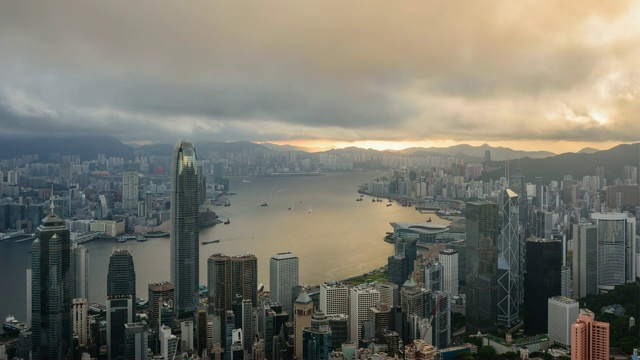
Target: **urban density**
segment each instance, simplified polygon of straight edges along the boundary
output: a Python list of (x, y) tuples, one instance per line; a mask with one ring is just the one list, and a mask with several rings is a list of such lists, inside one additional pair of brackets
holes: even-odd
[[(131, 159), (109, 157), (104, 153), (89, 161), (78, 155), (51, 154), (46, 162), (36, 154), (2, 160), (0, 218), (3, 245), (31, 241), (26, 293), (26, 319), (6, 318), (0, 348), (3, 358), (30, 359), (332, 359), (450, 359), (480, 356), (491, 347), (497, 357), (539, 356), (578, 359), (609, 359), (613, 343), (621, 353), (630, 355), (640, 339), (633, 315), (638, 303), (607, 303), (605, 307), (588, 309), (589, 297), (614, 294), (621, 287), (631, 287), (640, 302), (640, 247), (635, 211), (640, 205), (636, 166), (626, 165), (612, 181), (600, 165), (579, 181), (568, 175), (559, 180), (527, 179), (526, 170), (503, 163), (505, 177), (483, 179), (495, 164), (488, 149), (479, 163), (466, 163), (461, 158), (438, 156), (420, 157), (350, 152), (311, 154), (246, 148), (235, 153), (199, 155), (193, 142), (181, 140), (164, 156), (146, 156), (142, 150), (133, 150)], [(203, 264), (198, 253), (210, 249), (199, 238), (200, 230), (226, 224), (215, 213), (231, 205), (231, 178), (247, 183), (266, 177), (302, 179), (323, 174), (362, 171), (358, 166), (373, 161), (388, 168), (369, 181), (352, 185), (355, 201), (402, 207), (425, 214), (425, 222), (392, 222), (384, 240), (394, 246), (385, 266), (368, 274), (311, 285), (300, 283), (301, 260), (292, 252), (274, 252), (269, 261), (269, 289), (258, 283), (258, 261), (268, 261), (251, 254), (224, 254), (213, 251)], [(148, 284), (148, 294), (136, 293), (136, 254), (126, 242), (143, 242), (163, 236), (170, 237), (170, 258), (156, 260), (170, 268), (170, 279)], [(113, 242), (103, 279), (89, 278), (89, 268), (94, 265), (86, 245)], [(632, 343), (624, 345), (611, 338), (612, 326), (601, 318), (625, 321)], [(90, 299), (90, 283), (107, 281), (103, 297)], [(207, 279), (199, 279), (199, 266), (206, 268)]]

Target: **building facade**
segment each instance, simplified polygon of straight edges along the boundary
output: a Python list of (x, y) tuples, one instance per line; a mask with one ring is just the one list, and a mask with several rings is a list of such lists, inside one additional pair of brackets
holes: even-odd
[(459, 283), (458, 276), (458, 251), (451, 249), (446, 249), (439, 252), (439, 262), (442, 264), (444, 273), (442, 290), (451, 294), (451, 296), (457, 296)]
[(550, 340), (555, 343), (567, 347), (571, 347), (571, 326), (579, 316), (579, 304), (576, 300), (561, 296), (555, 296), (548, 299), (548, 335)]
[(580, 313), (577, 320), (571, 325), (571, 360), (608, 360), (610, 351), (610, 327), (609, 323), (595, 321), (594, 314), (587, 309), (580, 309)]
[(109, 262), (107, 278), (107, 296), (118, 295), (130, 295), (135, 303), (136, 299), (136, 278), (133, 257), (129, 247), (117, 247), (112, 250)]
[(320, 300), (319, 305), (320, 309), (325, 315), (342, 314), (349, 314), (349, 290), (347, 286), (338, 282), (325, 282), (320, 285)]
[(298, 285), (299, 279), (299, 261), (297, 256), (289, 252), (284, 253), (279, 253), (271, 257), (270, 262), (270, 296), (272, 300), (281, 303), (285, 312), (292, 313), (293, 308), (292, 289), (293, 287)]
[(198, 303), (199, 285), (199, 246), (198, 181), (196, 150), (191, 142), (182, 140), (178, 142), (173, 150), (171, 176), (171, 192), (170, 196), (171, 206), (171, 281), (175, 288), (174, 308), (177, 315), (194, 312)]
[(510, 189), (504, 189), (501, 194), (499, 206), (500, 216), (500, 226), (498, 262), (498, 288), (497, 321), (498, 325), (504, 327), (509, 328), (517, 324), (521, 299), (521, 264), (522, 256), (519, 226), (519, 198), (517, 194)]
[(540, 316), (547, 313), (548, 309), (548, 298), (561, 295), (561, 281), (562, 245), (560, 241), (535, 238), (531, 238), (526, 242), (527, 262), (526, 260), (524, 315), (525, 324), (524, 327), (526, 334), (534, 335), (546, 333), (548, 325), (546, 316)]
[(123, 171), (123, 182), (122, 203), (124, 210), (136, 210), (138, 205), (139, 176), (137, 171)]

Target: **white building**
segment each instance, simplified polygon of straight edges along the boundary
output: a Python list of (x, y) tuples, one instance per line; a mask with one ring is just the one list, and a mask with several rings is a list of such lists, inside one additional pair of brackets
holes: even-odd
[(164, 359), (173, 359), (176, 353), (177, 349), (178, 340), (176, 336), (171, 334), (171, 330), (167, 325), (162, 325), (159, 332), (160, 352)]
[(360, 329), (365, 321), (369, 320), (370, 313), (369, 308), (375, 306), (375, 303), (380, 300), (380, 292), (366, 284), (365, 284), (350, 288), (350, 310), (349, 314), (350, 322), (350, 341), (354, 341), (357, 345), (361, 339), (360, 335), (361, 333)]
[(321, 311), (324, 311), (325, 315), (342, 314), (349, 314), (349, 289), (344, 284), (337, 282), (325, 282), (320, 285), (320, 301), (319, 306)]
[(375, 287), (380, 293), (380, 301), (390, 306), (397, 307), (399, 304), (399, 289), (398, 285), (388, 282), (383, 283), (376, 283)]
[(271, 257), (270, 262), (270, 292), (271, 300), (278, 302), (282, 305), (283, 310), (291, 314), (293, 313), (293, 307), (292, 288), (299, 284), (299, 258), (290, 252), (285, 253), (279, 253)]
[(548, 301), (548, 335), (551, 342), (567, 347), (571, 347), (571, 325), (578, 319), (579, 311), (579, 303), (575, 300), (561, 296), (550, 297)]
[(181, 332), (180, 347), (181, 351), (186, 351), (194, 349), (194, 325), (193, 321), (182, 321), (180, 324)]
[(78, 337), (79, 345), (88, 346), (90, 337), (90, 319), (88, 315), (88, 307), (89, 307), (87, 299), (81, 298), (73, 298), (72, 313), (72, 317), (73, 329), (74, 335)]
[(137, 209), (138, 201), (139, 180), (139, 176), (137, 171), (124, 171), (123, 174), (123, 187), (122, 198), (123, 208), (127, 210), (133, 210)]
[(613, 290), (616, 285), (620, 285), (626, 282), (635, 282), (636, 264), (635, 258), (636, 254), (635, 230), (636, 220), (625, 213), (593, 213), (591, 219), (595, 221), (597, 228), (597, 258), (598, 290), (603, 291)]
[(458, 286), (459, 282), (458, 275), (458, 251), (451, 249), (446, 249), (439, 252), (439, 260), (443, 267), (444, 274), (443, 279), (443, 291), (450, 292), (451, 296), (458, 296)]

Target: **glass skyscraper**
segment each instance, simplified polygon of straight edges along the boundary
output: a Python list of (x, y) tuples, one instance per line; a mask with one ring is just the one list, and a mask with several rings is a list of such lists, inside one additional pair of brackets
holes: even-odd
[(497, 263), (499, 230), (498, 204), (490, 202), (468, 202), (466, 206), (467, 219), (466, 228), (467, 257), (466, 328), (467, 334), (474, 334), (478, 332), (489, 333), (495, 332), (495, 324), (497, 320)]
[(291, 314), (293, 309), (292, 288), (298, 284), (299, 272), (299, 266), (298, 257), (289, 252), (284, 253), (279, 253), (271, 257), (270, 262), (270, 292), (272, 301), (278, 302), (283, 306), (283, 310)]
[(118, 295), (131, 295), (134, 305), (136, 301), (136, 279), (133, 259), (131, 251), (128, 247), (113, 248), (109, 263), (107, 278), (107, 296)]
[(174, 308), (177, 316), (186, 313), (195, 312), (198, 302), (199, 280), (199, 247), (198, 184), (197, 161), (195, 148), (191, 142), (182, 140), (177, 143), (174, 149), (172, 158), (171, 181), (171, 281), (175, 287), (174, 300)]

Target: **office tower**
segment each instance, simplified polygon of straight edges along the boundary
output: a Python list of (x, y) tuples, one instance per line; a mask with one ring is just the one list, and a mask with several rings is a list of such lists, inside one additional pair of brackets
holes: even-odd
[(145, 207), (146, 212), (150, 212), (154, 210), (154, 202), (152, 193), (149, 191), (146, 192), (145, 201)]
[(571, 326), (571, 360), (605, 360), (609, 359), (610, 333), (610, 323), (595, 321), (593, 312), (587, 309), (581, 309), (578, 318)]
[(284, 253), (279, 253), (271, 257), (270, 262), (270, 294), (272, 301), (281, 303), (285, 312), (292, 313), (292, 307), (293, 303), (292, 294), (292, 288), (298, 284), (299, 280), (298, 270), (299, 268), (298, 257), (289, 252)]
[(107, 278), (107, 296), (118, 295), (130, 295), (135, 303), (136, 299), (136, 282), (135, 271), (132, 253), (129, 247), (117, 247), (113, 249), (110, 257)]
[(405, 282), (409, 275), (407, 271), (407, 260), (403, 253), (395, 252), (394, 255), (388, 256), (388, 280), (396, 285), (400, 286)]
[(168, 326), (162, 325), (159, 329), (160, 353), (163, 357), (163, 359), (173, 359), (177, 351), (178, 343), (178, 338), (170, 332), (172, 331)]
[(196, 321), (196, 328), (197, 350), (197, 354), (202, 354), (203, 351), (207, 350), (207, 334), (208, 330), (207, 325), (208, 322), (206, 308), (199, 308), (197, 312)]
[(527, 217), (528, 213), (527, 208), (527, 189), (525, 181), (525, 177), (521, 168), (515, 167), (511, 172), (509, 179), (509, 184), (508, 188), (514, 192), (519, 200), (518, 203), (519, 209), (518, 211), (519, 225), (521, 229), (527, 229)]
[(598, 279), (597, 258), (597, 227), (590, 223), (582, 223), (573, 225), (573, 247), (572, 276), (573, 298), (581, 298), (591, 294), (595, 294), (598, 292), (597, 283)]
[(448, 292), (434, 292), (433, 297), (435, 306), (432, 310), (433, 318), (431, 324), (433, 334), (432, 343), (435, 346), (440, 349), (448, 347), (451, 345), (451, 296)]
[(137, 209), (138, 201), (139, 175), (137, 171), (123, 171), (123, 188), (122, 199), (123, 209), (128, 210), (133, 210)]
[(294, 303), (294, 318), (293, 316), (295, 333), (294, 339), (296, 357), (303, 358), (303, 349), (302, 332), (303, 328), (311, 326), (311, 321), (314, 311), (313, 306), (313, 302), (306, 292), (307, 291), (303, 291)]
[(571, 268), (570, 268), (566, 266), (562, 266), (561, 271), (561, 288), (560, 295), (569, 298), (571, 298), (572, 281), (571, 276)]
[(232, 355), (233, 335), (233, 331), (236, 329), (235, 324), (235, 316), (233, 311), (229, 310), (225, 312), (224, 330), (224, 334), (225, 342), (224, 340), (225, 350), (225, 360), (231, 360), (232, 358), (231, 353)]
[(497, 255), (499, 231), (498, 208), (497, 203), (483, 202), (468, 202), (466, 208), (467, 213), (466, 234), (467, 265), (466, 318), (466, 330), (469, 335), (479, 332), (486, 333), (495, 332), (495, 323), (497, 319)]
[(525, 307), (524, 311), (525, 333), (532, 335), (547, 333), (547, 317), (540, 315), (548, 313), (548, 298), (560, 295), (561, 289), (561, 279), (562, 245), (560, 241), (535, 238), (531, 238), (526, 243), (526, 249), (527, 255), (525, 281)]
[(391, 307), (387, 304), (380, 302), (376, 302), (375, 306), (374, 306), (369, 309), (369, 319), (363, 325), (363, 331), (362, 338), (375, 338), (382, 339), (382, 330), (390, 328), (392, 321), (392, 316)]
[(597, 266), (598, 290), (613, 290), (616, 285), (620, 285), (626, 282), (634, 282), (636, 270), (635, 256), (636, 252), (635, 233), (635, 226), (636, 222), (635, 218), (631, 218), (625, 213), (592, 213), (592, 219), (596, 221), (597, 233)]
[(152, 283), (148, 285), (148, 318), (149, 328), (156, 332), (160, 324), (161, 310), (164, 304), (167, 304), (173, 307), (174, 297), (174, 287), (172, 283), (164, 281), (165, 282)]
[(443, 286), (442, 290), (448, 292), (453, 296), (458, 296), (458, 252), (455, 250), (450, 249), (446, 249), (439, 252), (439, 262), (442, 264), (444, 273), (443, 280)]
[(400, 291), (400, 305), (405, 317), (408, 317), (414, 315), (420, 318), (424, 317), (425, 313), (425, 298), (428, 294), (432, 294), (427, 289), (419, 287), (413, 279), (408, 279), (402, 287)]
[(181, 332), (180, 343), (180, 351), (190, 351), (194, 349), (194, 334), (195, 330), (193, 321), (187, 320), (183, 320), (185, 321), (180, 321), (180, 328)]
[(444, 269), (441, 263), (437, 262), (430, 262), (422, 267), (424, 283), (427, 290), (432, 292), (437, 291), (441, 291), (443, 286), (444, 274)]
[(347, 286), (338, 282), (325, 282), (320, 285), (320, 300), (319, 307), (322, 312), (327, 315), (338, 314), (349, 314), (349, 304), (348, 300), (349, 294), (349, 290)]
[(210, 306), (221, 315), (225, 314), (227, 310), (231, 310), (232, 299), (235, 294), (240, 294), (243, 299), (250, 300), (252, 304), (257, 304), (257, 259), (254, 255), (248, 254), (230, 257), (219, 253), (210, 256), (207, 263), (209, 299)]
[(329, 322), (329, 326), (331, 330), (332, 334), (332, 342), (334, 348), (339, 348), (341, 344), (348, 341), (350, 335), (348, 329), (349, 324), (349, 320), (348, 315), (344, 314), (334, 314), (332, 315), (326, 315)]
[(114, 295), (107, 298), (106, 308), (107, 316), (107, 330), (106, 334), (107, 342), (107, 352), (109, 360), (125, 359), (125, 324), (132, 323), (134, 314), (132, 297), (129, 295)]
[(73, 299), (73, 311), (72, 315), (73, 327), (73, 331), (75, 335), (78, 339), (78, 346), (89, 346), (90, 330), (89, 326), (90, 324), (90, 320), (88, 315), (88, 311), (89, 305), (86, 299), (79, 299), (75, 298), (77, 299)]
[(63, 220), (54, 213), (52, 207), (49, 215), (42, 220), (42, 224), (36, 229), (36, 238), (31, 246), (31, 308), (32, 336), (31, 349), (33, 358), (61, 359), (72, 354), (73, 329), (72, 324), (72, 300), (75, 293), (74, 284), (74, 273), (73, 258), (71, 248), (70, 233)]
[(550, 340), (554, 343), (567, 347), (571, 347), (571, 326), (578, 317), (579, 315), (579, 303), (575, 300), (561, 296), (555, 296), (548, 299), (548, 335)]
[(74, 242), (72, 245), (73, 250), (75, 285), (75, 292), (74, 297), (76, 298), (89, 299), (89, 261), (89, 250), (84, 246)]
[(349, 314), (350, 322), (350, 341), (354, 341), (357, 345), (360, 342), (362, 333), (362, 326), (369, 318), (370, 314), (369, 309), (381, 300), (379, 291), (365, 284), (362, 285), (356, 286), (350, 289), (350, 310)]
[(131, 360), (148, 360), (148, 327), (146, 322), (137, 322), (135, 323), (128, 323), (124, 325), (125, 329), (125, 354), (124, 359)]
[(498, 288), (497, 321), (498, 325), (509, 328), (515, 325), (518, 321), (519, 307), (521, 299), (521, 285), (520, 276), (521, 252), (519, 230), (519, 199), (517, 194), (510, 189), (504, 189), (501, 194), (500, 198), (499, 209), (501, 222), (499, 238), (498, 259)]
[(466, 252), (467, 254), (466, 244), (464, 240), (458, 240), (449, 243), (445, 245), (447, 249), (451, 249), (458, 252), (458, 280), (459, 286), (466, 286), (466, 279), (467, 259)]
[(174, 302), (174, 310), (177, 315), (194, 312), (198, 304), (199, 284), (199, 225), (198, 202), (198, 181), (196, 152), (192, 143), (188, 141), (179, 141), (174, 148), (172, 159), (171, 184), (171, 192), (170, 197), (171, 207), (171, 281), (175, 287)]
[(374, 284), (374, 288), (380, 292), (380, 302), (387, 304), (393, 307), (397, 307), (399, 304), (399, 286), (395, 284), (388, 282), (381, 283), (377, 282)]
[(245, 350), (251, 353), (254, 337), (254, 326), (253, 307), (251, 301), (244, 299), (239, 294), (236, 295), (232, 305), (232, 310), (235, 316), (235, 329), (242, 329), (243, 337), (242, 345)]
[(333, 349), (332, 336), (332, 332), (329, 326), (329, 321), (326, 315), (321, 310), (317, 310), (313, 315), (311, 319), (311, 326), (303, 329), (302, 339), (303, 343), (303, 359), (314, 360), (329, 360), (329, 354)]

